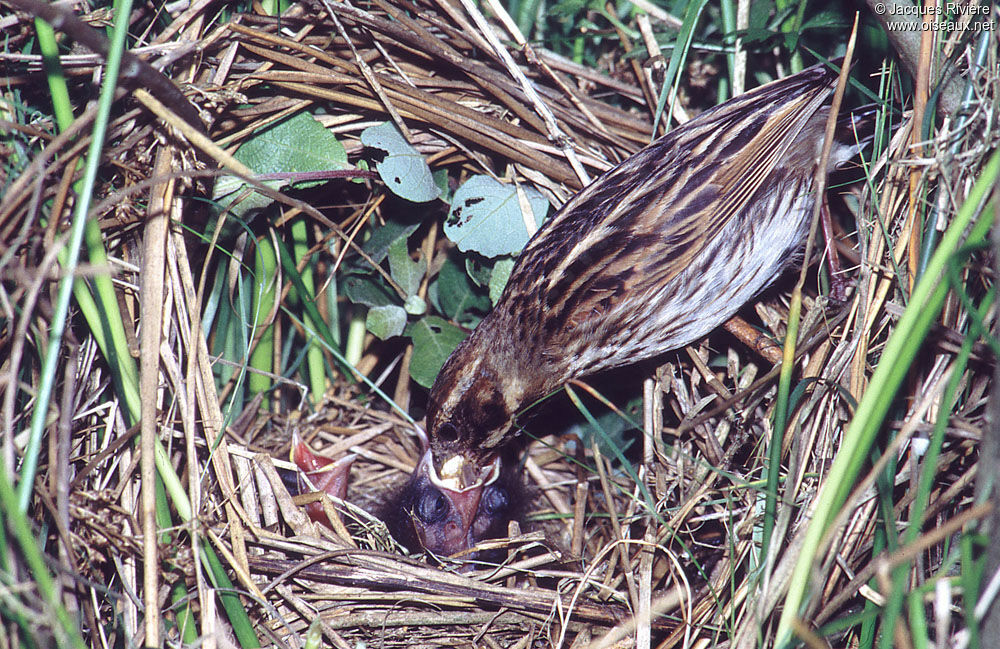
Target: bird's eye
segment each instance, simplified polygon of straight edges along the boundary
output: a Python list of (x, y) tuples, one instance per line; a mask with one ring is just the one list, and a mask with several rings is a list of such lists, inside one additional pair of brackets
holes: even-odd
[(459, 437), (459, 433), (456, 427), (452, 424), (446, 422), (437, 428), (437, 437), (443, 441), (448, 442), (452, 442), (457, 441)]
[(491, 516), (497, 516), (507, 509), (510, 502), (509, 495), (505, 489), (495, 486), (491, 486), (485, 489), (481, 500), (480, 507), (482, 511)]
[(440, 521), (447, 515), (448, 509), (448, 502), (444, 495), (439, 491), (435, 489), (427, 489), (420, 497), (417, 502), (416, 511), (417, 516), (425, 523), (431, 524)]

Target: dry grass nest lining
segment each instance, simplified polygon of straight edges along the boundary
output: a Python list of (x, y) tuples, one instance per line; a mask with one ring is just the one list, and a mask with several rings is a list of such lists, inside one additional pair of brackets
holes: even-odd
[[(458, 575), (385, 552), (393, 544), (376, 522), (351, 510), (343, 514), (351, 541), (311, 522), (280, 492), (276, 498), (293, 533), (251, 543), (266, 551), (249, 559), (252, 571), (259, 576), (267, 575), (286, 605), (301, 611), (300, 597), (322, 614), (324, 622), (347, 638), (377, 635), (391, 646), (449, 646), (460, 639), (470, 641), (486, 631), (502, 647), (524, 638), (526, 626), (554, 642), (562, 631), (573, 637), (629, 628), (630, 577), (637, 582), (645, 563), (657, 611), (666, 617), (654, 619), (654, 630), (672, 646), (689, 628), (712, 629), (748, 602), (726, 598), (734, 575), (744, 578), (742, 564), (753, 545), (752, 532), (757, 495), (739, 476), (754, 474), (758, 457), (734, 468), (730, 456), (721, 471), (679, 447), (647, 464), (647, 485), (654, 493), (659, 520), (648, 517), (633, 483), (620, 471), (603, 476), (580, 472), (572, 460), (571, 439), (546, 439), (531, 446), (527, 457), (538, 467), (525, 472), (538, 497), (529, 508), (529, 519), (557, 512), (565, 515), (559, 521), (493, 544), (508, 551), (508, 563)], [(352, 490), (360, 493), (404, 480), (418, 456), (406, 424), (360, 406), (354, 398), (330, 399), (320, 414), (281, 424), (328, 443), (327, 451), (348, 450), (361, 455), (352, 477)], [(938, 495), (935, 515), (948, 515), (962, 500), (956, 497), (974, 474), (975, 460), (971, 440), (944, 457), (942, 465), (956, 476), (956, 483)], [(843, 557), (865, 557), (871, 550), (871, 537), (864, 532), (872, 517), (862, 509), (852, 525), (851, 545), (840, 549)], [(243, 503), (267, 502), (253, 485), (282, 492), (275, 475), (268, 472), (269, 481), (242, 481), (240, 495)], [(664, 367), (658, 386), (672, 374), (676, 383), (666, 399), (678, 404), (688, 378)], [(826, 615), (836, 612), (846, 590), (831, 589)], [(288, 610), (290, 628), (302, 630), (309, 621)], [(693, 387), (701, 401), (713, 399), (697, 378)], [(764, 409), (751, 407), (745, 419), (767, 420)], [(804, 484), (799, 504), (806, 506), (815, 486)], [(277, 518), (262, 516), (263, 528), (276, 529)], [(707, 425), (726, 429), (725, 416)], [(268, 456), (259, 459), (265, 467), (276, 463)], [(405, 638), (391, 631), (405, 626)], [(744, 429), (761, 429), (743, 422)], [(350, 501), (364, 498), (350, 493)]]
[[(753, 385), (763, 373), (741, 348), (732, 348), (726, 372), (708, 371), (700, 357), (691, 367), (667, 366), (658, 374), (653, 392), (688, 430), (676, 447), (651, 447), (642, 474), (660, 518), (647, 517), (632, 481), (621, 471), (583, 475), (564, 457), (576, 455), (565, 438), (531, 446), (527, 475), (540, 497), (528, 514), (559, 513), (543, 535), (530, 531), (505, 543), (512, 564), (471, 576), (453, 574), (379, 552), (393, 547), (377, 525), (363, 519), (350, 525), (351, 542), (311, 525), (289, 501), (257, 450), (281, 446), (260, 437), (261, 420), (237, 432), (227, 450), (238, 482), (231, 492), (214, 484), (204, 491), (204, 520), (223, 548), (247, 544), (250, 581), (240, 586), (261, 597), (260, 620), (278, 636), (302, 630), (320, 610), (327, 639), (339, 647), (347, 640), (380, 637), (387, 646), (448, 646), (473, 639), (508, 647), (529, 634), (581, 639), (613, 627), (624, 631), (639, 589), (651, 587), (659, 632), (669, 646), (691, 628), (714, 629), (749, 616), (746, 557), (751, 550), (758, 495), (744, 481), (758, 476), (761, 454), (747, 450), (769, 433), (769, 384)], [(384, 120), (384, 97), (416, 132), (413, 141), (439, 164), (461, 161), (473, 168), (495, 168), (488, 152), (516, 163), (516, 171), (556, 195), (565, 196), (581, 182), (550, 141), (552, 135), (498, 61), (489, 59), (480, 35), (448, 4), (378, 3), (366, 11), (335, 5), (350, 41), (373, 70), (385, 96), (379, 98), (365, 79), (352, 50), (329, 22), (298, 7), (280, 22), (248, 15), (203, 35), (190, 21), (176, 21), (202, 57), (194, 72), (203, 108), (217, 115), (212, 134), (217, 143), (236, 144), (254, 130), (316, 101), (345, 109), (331, 118), (347, 137), (373, 116)], [(821, 378), (802, 404), (803, 431), (789, 441), (789, 501), (787, 528), (791, 537), (832, 453), (849, 408), (835, 387), (850, 366), (857, 341), (849, 336), (856, 319), (828, 328), (815, 307), (811, 343), (804, 344), (806, 375)], [(570, 138), (592, 154), (580, 158), (593, 175), (649, 140), (649, 122), (556, 83), (571, 77), (579, 85), (600, 84), (633, 100), (645, 96), (643, 89), (543, 57), (556, 71), (550, 77), (529, 66), (545, 100)], [(363, 457), (354, 469), (353, 489), (403, 480), (417, 451), (405, 423), (359, 406), (352, 393), (330, 400), (321, 415), (290, 424), (333, 444), (343, 442)], [(973, 447), (989, 382), (986, 372), (974, 367), (969, 374), (970, 395), (950, 432), (958, 441), (941, 460), (941, 485), (932, 496), (931, 514), (943, 522), (966, 506), (976, 459)], [(73, 517), (85, 552), (140, 554), (126, 532), (132, 513), (120, 508), (120, 490), (98, 491), (116, 478), (94, 471), (78, 486)], [(862, 498), (836, 546), (840, 567), (831, 568), (815, 620), (829, 619), (858, 590), (870, 553), (874, 502)], [(115, 121), (120, 180), (146, 178), (157, 131), (146, 115), (135, 110)], [(913, 413), (932, 403), (941, 388), (942, 363), (913, 391)], [(210, 522), (230, 497), (247, 513), (238, 539), (227, 525)], [(902, 231), (901, 192), (889, 189), (883, 196), (888, 231)], [(757, 308), (776, 337), (783, 333), (784, 306), (778, 298)], [(142, 222), (143, 214), (126, 200), (105, 227)], [(871, 348), (876, 347), (897, 314), (887, 307), (871, 328)], [(0, 226), (8, 242), (24, 203), (8, 202)], [(701, 529), (725, 530), (712, 545), (703, 548)], [(968, 179), (959, 172), (948, 178), (957, 189)], [(279, 513), (254, 510), (253, 504), (279, 506)], [(229, 104), (250, 102), (254, 108), (229, 110)], [(920, 427), (920, 418), (908, 418), (898, 425)], [(175, 29), (157, 39), (164, 43), (176, 38)], [(271, 89), (257, 95), (264, 80)]]

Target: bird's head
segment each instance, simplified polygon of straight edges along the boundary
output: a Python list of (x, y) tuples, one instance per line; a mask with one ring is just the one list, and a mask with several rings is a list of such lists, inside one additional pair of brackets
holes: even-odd
[(516, 374), (502, 364), (504, 355), (484, 348), (483, 324), (455, 350), (443, 367), (430, 391), (427, 415), (427, 435), (421, 439), (423, 453), (414, 473), (398, 499), (397, 511), (401, 520), (394, 531), (398, 539), (440, 555), (451, 555), (468, 550), (484, 538), (503, 535), (512, 510), (512, 463), (501, 460), (512, 432), (512, 417), (521, 403), (523, 391)]
[(395, 520), (390, 520), (390, 528), (400, 542), (415, 549), (420, 548), (439, 556), (460, 555), (470, 550), (482, 539), (504, 535), (514, 501), (510, 483), (511, 478), (503, 469), (503, 464), (498, 457), (487, 468), (485, 473), (468, 486), (461, 486), (457, 480), (440, 477), (433, 464), (429, 448), (423, 455), (409, 481), (394, 504)]

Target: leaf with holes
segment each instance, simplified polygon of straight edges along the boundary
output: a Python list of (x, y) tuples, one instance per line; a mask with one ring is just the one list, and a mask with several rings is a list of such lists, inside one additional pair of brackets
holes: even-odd
[(360, 138), (363, 145), (375, 154), (377, 172), (382, 180), (393, 193), (407, 200), (420, 203), (430, 201), (439, 197), (441, 192), (423, 156), (410, 145), (396, 127), (390, 121), (365, 129), (361, 134)]
[(517, 187), (511, 184), (503, 184), (489, 176), (472, 176), (455, 192), (444, 228), (446, 234), (463, 252), (474, 251), (488, 257), (519, 253), (530, 237), (526, 221), (534, 223), (536, 230), (548, 211), (548, 202), (538, 190), (528, 187), (523, 188), (531, 212), (529, 216), (522, 213)]

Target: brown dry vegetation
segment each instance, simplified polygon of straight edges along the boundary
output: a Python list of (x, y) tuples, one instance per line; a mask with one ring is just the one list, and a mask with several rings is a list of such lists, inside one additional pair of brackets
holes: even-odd
[[(645, 56), (622, 56), (633, 47), (624, 31), (604, 70), (590, 69), (539, 49), (509, 49), (538, 96), (530, 97), (465, 9), (447, 0), (295, 4), (280, 19), (253, 11), (220, 19), (201, 4), (176, 13), (169, 24), (146, 21), (144, 58), (162, 69), (200, 112), (214, 149), (182, 130), (184, 106), (140, 80), (114, 105), (92, 212), (110, 256), (76, 271), (86, 278), (111, 274), (127, 348), (146, 369), (140, 384), (142, 415), (156, 426), (139, 429), (104, 352), (74, 305), (27, 511), (58, 586), (58, 597), (92, 646), (133, 646), (143, 643), (147, 614), (162, 621), (162, 641), (176, 647), (181, 610), (190, 609), (197, 634), (220, 641), (231, 634), (231, 620), (200, 556), (210, 546), (222, 563), (263, 645), (299, 646), (312, 623), (325, 647), (770, 647), (808, 519), (857, 405), (910, 298), (919, 237), (913, 229), (921, 213), (939, 220), (940, 232), (963, 204), (999, 138), (995, 35), (961, 114), (940, 116), (929, 140), (916, 147), (910, 112), (868, 170), (869, 181), (849, 188), (850, 200), (836, 202), (840, 223), (857, 221), (838, 244), (854, 278), (849, 301), (838, 305), (819, 295), (815, 276), (806, 285), (789, 432), (785, 435), (774, 543), (764, 579), (758, 566), (764, 469), (773, 428), (778, 369), (732, 335), (722, 332), (645, 369), (645, 408), (635, 416), (650, 434), (637, 436), (626, 469), (568, 434), (544, 435), (526, 446), (524, 519), (495, 544), (505, 561), (469, 572), (404, 555), (373, 514), (384, 495), (405, 480), (419, 453), (411, 423), (342, 374), (331, 374), (326, 395), (316, 406), (302, 398), (306, 386), (285, 377), (265, 404), (250, 398), (230, 406), (238, 375), (224, 381), (202, 326), (207, 287), (217, 266), (244, 261), (252, 266), (248, 243), (223, 253), (192, 237), (214, 219), (201, 198), (229, 153), (256, 130), (305, 108), (320, 109), (354, 162), (363, 152), (357, 135), (366, 125), (392, 119), (434, 169), (447, 169), (452, 178), (483, 170), (541, 188), (554, 203), (650, 140), (660, 67)], [(971, 537), (987, 506), (973, 507), (994, 357), (980, 334), (994, 330), (995, 309), (985, 308), (983, 326), (953, 291), (921, 348), (816, 561), (802, 632), (872, 610), (873, 616), (898, 589), (891, 572), (903, 565), (902, 590), (932, 597), (934, 583), (957, 564), (960, 551), (981, 552)], [(54, 253), (74, 205), (75, 166), (88, 141), (94, 110), (78, 102), (79, 116), (66, 137), (44, 115), (0, 126), (11, 136), (0, 142), (8, 159), (27, 161), (0, 182), (3, 436), (8, 475), (19, 477), (61, 270)], [(320, 192), (280, 196), (282, 214), (269, 225), (280, 234), (285, 223), (304, 213), (312, 246), (303, 260), (331, 274), (392, 204), (380, 183), (335, 180)], [(285, 460), (292, 429), (333, 454), (357, 453), (339, 532), (310, 523), (277, 474), (291, 466)], [(145, 569), (141, 490), (152, 484), (141, 454), (153, 454), (152, 434), (162, 442), (191, 507), (190, 520), (175, 499), (158, 523), (158, 572), (151, 582)], [(1, 106), (6, 120), (16, 95), (26, 105), (49, 105), (39, 57), (11, 55), (34, 36), (28, 13), (0, 13), (8, 53), (0, 60)], [(941, 580), (937, 605), (907, 598), (907, 618), (882, 631), (905, 647), (923, 609), (938, 645), (961, 643), (970, 623), (961, 616), (967, 582)], [(409, 381), (404, 343), (382, 343), (369, 335), (358, 368), (418, 417), (426, 394)], [(24, 637), (19, 619), (54, 619), (45, 592), (36, 590), (19, 552), (8, 553), (9, 589), (26, 582), (29, 596), (3, 598), (5, 632)], [(743, 311), (743, 317), (772, 340), (783, 341), (793, 277)], [(977, 308), (992, 287), (991, 256), (974, 251), (955, 273)], [(432, 205), (418, 246), (437, 268), (452, 245), (437, 231), (443, 209)], [(684, 75), (683, 104), (716, 83), (718, 69), (694, 56)], [(84, 51), (66, 63), (71, 86), (82, 94), (102, 59)], [(864, 642), (861, 620), (846, 623), (811, 646), (857, 646)], [(943, 449), (931, 468), (910, 443), (943, 424)], [(301, 326), (275, 308), (275, 373), (281, 373), (281, 340), (301, 334)], [(924, 522), (914, 539), (888, 534), (885, 520)], [(35, 625), (38, 641), (65, 640), (57, 623)], [(964, 70), (972, 54), (950, 41)], [(225, 427), (225, 407), (245, 411)], [(896, 107), (911, 108), (911, 97), (890, 96)], [(158, 583), (158, 597), (143, 601), (150, 583)], [(929, 472), (928, 492), (921, 497), (920, 477)], [(603, 386), (574, 386), (577, 395)], [(283, 298), (291, 283), (279, 274)]]

